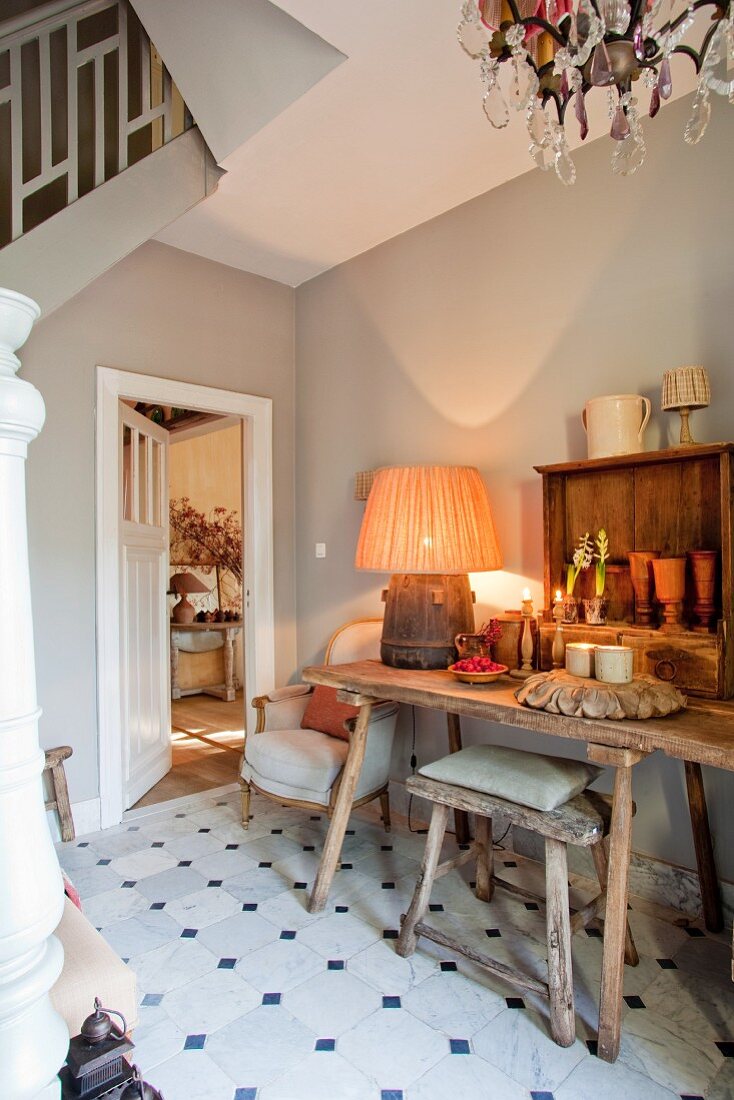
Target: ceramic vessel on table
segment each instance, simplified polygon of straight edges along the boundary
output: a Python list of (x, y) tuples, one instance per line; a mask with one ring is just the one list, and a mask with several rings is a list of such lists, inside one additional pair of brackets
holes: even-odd
[(465, 672), (460, 670), (456, 670), (454, 665), (450, 665), (448, 669), (456, 679), (463, 682), (479, 684), (492, 682), (496, 680), (501, 676), (508, 672), (508, 667), (503, 665), (497, 670), (490, 672)]

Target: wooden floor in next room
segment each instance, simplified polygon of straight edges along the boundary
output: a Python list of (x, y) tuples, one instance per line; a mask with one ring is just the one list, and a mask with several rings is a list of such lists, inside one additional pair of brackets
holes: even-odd
[(171, 715), (173, 764), (171, 770), (131, 808), (137, 809), (215, 788), (237, 781), (239, 774), (239, 763), (244, 741), (244, 713), (243, 692), (239, 690), (234, 702), (229, 703), (205, 694), (193, 695), (171, 702)]

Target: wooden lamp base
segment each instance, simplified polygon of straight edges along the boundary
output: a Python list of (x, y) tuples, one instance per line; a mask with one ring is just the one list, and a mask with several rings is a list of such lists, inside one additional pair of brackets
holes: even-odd
[(381, 660), (391, 667), (414, 669), (446, 669), (455, 659), (455, 638), (458, 633), (474, 631), (473, 595), (467, 575), (409, 574), (394, 574), (382, 597), (386, 603), (381, 646)]

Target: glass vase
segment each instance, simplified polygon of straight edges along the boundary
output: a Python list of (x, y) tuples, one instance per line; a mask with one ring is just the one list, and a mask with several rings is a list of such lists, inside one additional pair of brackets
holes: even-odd
[(574, 624), (578, 622), (578, 602), (575, 596), (566, 593), (562, 600), (562, 605), (563, 615), (562, 622), (566, 624)]
[(596, 596), (584, 600), (585, 620), (588, 625), (605, 625), (607, 621), (608, 599), (604, 596)]

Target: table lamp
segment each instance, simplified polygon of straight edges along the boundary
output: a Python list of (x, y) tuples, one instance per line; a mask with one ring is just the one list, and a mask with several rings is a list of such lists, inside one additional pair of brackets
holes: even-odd
[(393, 667), (419, 669), (446, 668), (455, 658), (454, 638), (458, 633), (474, 631), (473, 597), (467, 573), (500, 569), (502, 562), (487, 492), (478, 470), (474, 467), (406, 466), (378, 469), (367, 502), (356, 553), (356, 569), (393, 573), (383, 597), (386, 603), (381, 646), (381, 661)]
[(679, 410), (681, 418), (680, 445), (690, 445), (695, 442), (691, 434), (688, 421), (690, 410), (707, 407), (710, 403), (710, 389), (707, 371), (701, 366), (684, 366), (664, 372), (662, 391), (662, 410)]
[(191, 573), (181, 572), (173, 575), (170, 580), (170, 591), (181, 596), (180, 600), (174, 605), (171, 615), (172, 621), (179, 624), (188, 624), (194, 621), (196, 610), (187, 598), (187, 594), (198, 593), (208, 593), (210, 590), (201, 580)]

